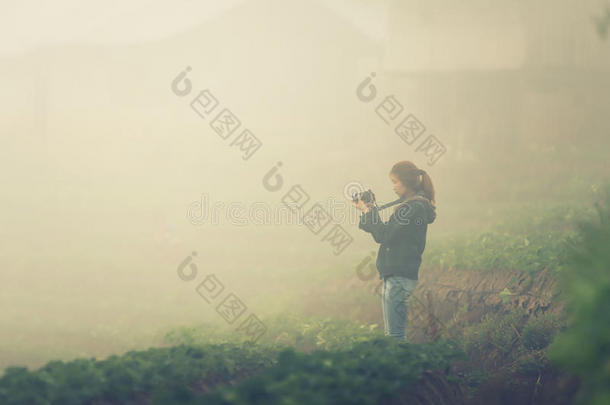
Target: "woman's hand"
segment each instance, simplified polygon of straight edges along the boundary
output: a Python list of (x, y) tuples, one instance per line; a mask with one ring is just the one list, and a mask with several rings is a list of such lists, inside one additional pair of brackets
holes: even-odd
[(366, 203), (359, 198), (357, 203), (352, 200), (351, 203), (353, 206), (365, 213), (369, 212), (373, 204), (369, 202), (370, 203)]

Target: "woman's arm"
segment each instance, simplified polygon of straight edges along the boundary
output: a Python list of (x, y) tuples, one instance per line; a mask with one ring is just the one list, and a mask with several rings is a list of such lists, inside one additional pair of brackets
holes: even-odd
[(408, 203), (404, 203), (390, 218), (386, 224), (380, 218), (377, 208), (373, 206), (368, 212), (362, 214), (360, 218), (359, 228), (372, 234), (375, 241), (381, 244), (386, 244), (398, 235), (406, 230), (412, 216), (412, 210)]

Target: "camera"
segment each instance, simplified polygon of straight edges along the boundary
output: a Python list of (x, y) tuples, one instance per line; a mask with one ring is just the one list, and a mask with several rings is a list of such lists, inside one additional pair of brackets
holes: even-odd
[(354, 193), (352, 196), (354, 202), (357, 203), (360, 198), (364, 203), (374, 203), (376, 202), (374, 193), (369, 188), (369, 190), (358, 193)]

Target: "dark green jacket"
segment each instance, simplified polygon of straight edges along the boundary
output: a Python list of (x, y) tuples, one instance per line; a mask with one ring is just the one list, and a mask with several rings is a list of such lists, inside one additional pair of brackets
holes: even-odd
[(375, 241), (380, 244), (376, 262), (376, 265), (380, 275), (380, 279), (392, 275), (398, 275), (417, 280), (421, 259), (426, 243), (427, 225), (436, 219), (436, 209), (421, 191), (417, 195), (401, 203), (385, 224), (381, 219), (377, 207), (372, 207), (369, 212), (360, 216), (359, 228), (372, 234)]

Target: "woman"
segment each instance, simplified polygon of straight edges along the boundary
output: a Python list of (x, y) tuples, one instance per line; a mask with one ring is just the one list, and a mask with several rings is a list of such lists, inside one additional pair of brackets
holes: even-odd
[(376, 264), (378, 270), (383, 281), (382, 298), (382, 307), (385, 335), (390, 336), (402, 341), (407, 341), (405, 333), (406, 322), (407, 302), (418, 282), (418, 273), (421, 262), (421, 257), (426, 243), (427, 225), (435, 221), (436, 215), (434, 187), (429, 176), (424, 170), (420, 170), (411, 161), (400, 161), (393, 166), (389, 174), (395, 193), (404, 199), (395, 209), (387, 223), (381, 221), (377, 208), (370, 203), (365, 203), (360, 199), (352, 204), (362, 212), (360, 219), (359, 228), (372, 234), (375, 241), (380, 244)]

